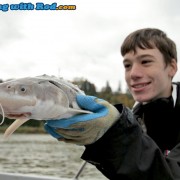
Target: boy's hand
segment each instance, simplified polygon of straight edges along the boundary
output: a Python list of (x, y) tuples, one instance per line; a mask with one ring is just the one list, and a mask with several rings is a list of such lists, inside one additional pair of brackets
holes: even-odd
[(73, 143), (79, 145), (85, 145), (93, 143), (103, 136), (104, 133), (117, 121), (120, 116), (120, 114), (116, 108), (105, 100), (99, 99), (93, 96), (77, 95), (77, 102), (79, 106), (83, 109), (88, 110), (93, 112), (89, 114), (82, 114), (76, 115), (70, 118), (65, 119), (53, 120), (48, 120), (45, 124), (44, 126), (46, 131), (54, 137), (61, 141), (63, 141), (69, 143)]

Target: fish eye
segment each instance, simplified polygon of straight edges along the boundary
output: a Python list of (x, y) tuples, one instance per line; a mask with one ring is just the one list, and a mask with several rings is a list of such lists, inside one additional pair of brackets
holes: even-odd
[(25, 92), (26, 90), (26, 88), (24, 87), (22, 87), (20, 88), (21, 92)]

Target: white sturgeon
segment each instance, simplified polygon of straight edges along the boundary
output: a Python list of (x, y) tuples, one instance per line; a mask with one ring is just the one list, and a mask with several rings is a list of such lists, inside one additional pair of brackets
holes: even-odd
[(52, 120), (56, 119), (67, 118), (75, 115), (81, 113), (91, 113), (91, 112), (83, 110), (79, 107), (76, 101), (76, 95), (85, 93), (75, 85), (64, 79), (46, 75), (31, 77), (27, 77), (13, 80), (0, 83), (0, 103), (2, 107), (2, 111), (1, 114), (10, 119), (16, 119), (5, 132), (4, 135), (5, 138), (9, 137), (14, 131), (24, 123), (30, 119), (39, 120)]

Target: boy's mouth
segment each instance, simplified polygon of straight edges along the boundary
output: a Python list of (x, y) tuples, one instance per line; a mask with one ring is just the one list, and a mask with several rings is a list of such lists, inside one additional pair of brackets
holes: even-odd
[(148, 83), (138, 83), (131, 85), (132, 90), (135, 92), (143, 91), (150, 83), (151, 82), (146, 82)]

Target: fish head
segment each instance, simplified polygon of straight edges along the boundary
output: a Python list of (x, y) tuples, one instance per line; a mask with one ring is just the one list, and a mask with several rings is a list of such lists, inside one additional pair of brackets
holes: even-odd
[(59, 114), (54, 114), (55, 108), (59, 109), (59, 113), (64, 113), (67, 111), (69, 104), (68, 98), (67, 97), (63, 91), (47, 80), (44, 80), (36, 78), (21, 78), (23, 79), (19, 79), (5, 82), (0, 84), (0, 103), (2, 106), (6, 117), (10, 118), (11, 119), (35, 119), (40, 120), (46, 118), (46, 119), (50, 119)]
[(32, 91), (31, 86), (28, 82), (24, 83), (21, 83), (21, 81), (11, 80), (13, 81), (8, 81), (0, 84), (0, 102), (2, 106), (6, 117), (11, 118), (9, 119), (21, 118), (25, 116), (29, 116), (30, 114), (30, 112), (26, 112), (21, 109), (23, 107), (31, 107), (35, 105), (36, 101), (34, 97), (32, 97)]

